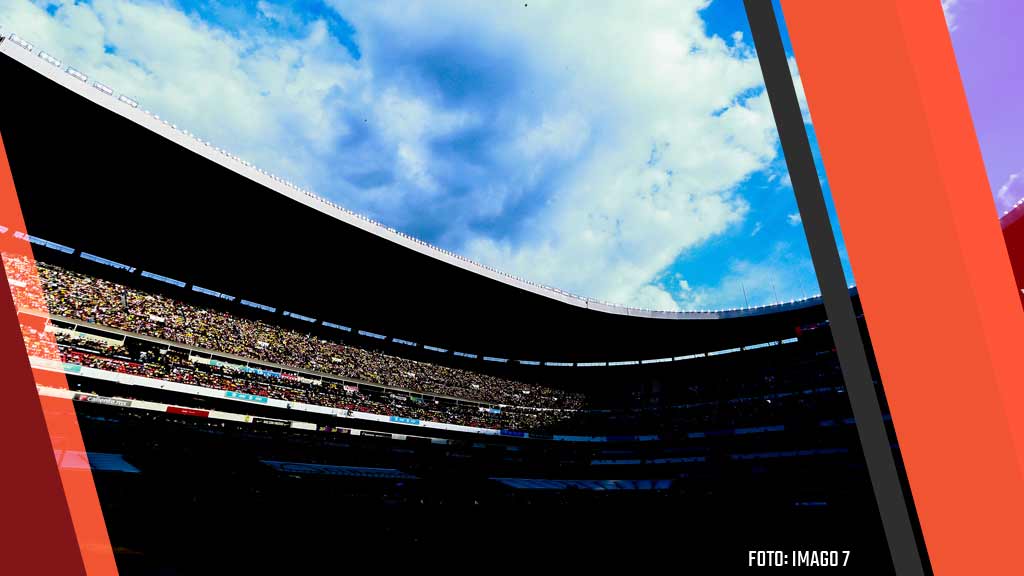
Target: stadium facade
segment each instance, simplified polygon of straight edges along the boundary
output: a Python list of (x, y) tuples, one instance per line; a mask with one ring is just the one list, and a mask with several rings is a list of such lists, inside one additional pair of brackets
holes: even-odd
[[(821, 298), (747, 309), (673, 312), (634, 309), (580, 297), (503, 274), (381, 226), (287, 183), (163, 120), (135, 101), (14, 36), (0, 42), (0, 74), (7, 88), (0, 124), (26, 227), (0, 222), (5, 267), (36, 371), (65, 375), (67, 388), (40, 385), (40, 394), (74, 401), (114, 544), (136, 551), (143, 565), (193, 569), (205, 554), (252, 542), (234, 531), (239, 518), (307, 557), (330, 556), (333, 529), (348, 521), (345, 542), (361, 555), (397, 548), (424, 553), (455, 543), (461, 560), (478, 553), (493, 562), (513, 540), (542, 555), (582, 546), (652, 547), (632, 562), (671, 558), (679, 537), (729, 550), (719, 566), (743, 566), (748, 548), (770, 540), (827, 546), (830, 538), (858, 546), (858, 561), (887, 571), (887, 552)], [(60, 132), (39, 130), (41, 118)], [(121, 554), (122, 567), (139, 559)]]

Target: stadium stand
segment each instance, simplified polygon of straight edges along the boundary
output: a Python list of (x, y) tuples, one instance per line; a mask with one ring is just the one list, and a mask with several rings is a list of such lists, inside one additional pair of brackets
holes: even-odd
[[(19, 113), (0, 116), (27, 230), (1, 229), (0, 246), (42, 396), (65, 398), (78, 418), (88, 454), (56, 454), (60, 466), (91, 467), (121, 573), (319, 573), (334, 571), (484, 570), (623, 569), (646, 574), (678, 563), (709, 565), (705, 573), (731, 573), (746, 566), (747, 550), (776, 546), (851, 547), (859, 566), (884, 567), (888, 554), (821, 300), (810, 299), (755, 309), (666, 314), (608, 305), (486, 274), (476, 265), (399, 241), (360, 218), (359, 223), (222, 157), (170, 133), (166, 125), (97, 89), (82, 92), (60, 71), (26, 50), (0, 45), (0, 73), (15, 88), (5, 93)], [(59, 110), (69, 132), (92, 139), (55, 138), (36, 129), (32, 118)], [(682, 542), (708, 550), (704, 557), (679, 558)], [(316, 323), (284, 313), (283, 303), (297, 303)], [(268, 262), (285, 241), (294, 253), (288, 262)], [(64, 374), (68, 389), (42, 382), (54, 371)], [(332, 331), (323, 318), (366, 330)], [(409, 277), (423, 280), (412, 298), (406, 286)], [(486, 362), (484, 355), (537, 361)], [(237, 295), (201, 292), (193, 282)], [(364, 331), (392, 335), (384, 340), (360, 335)], [(404, 347), (394, 335), (421, 343)], [(269, 305), (240, 305), (243, 297)]]
[[(675, 404), (625, 410), (619, 407), (584, 408), (584, 395), (474, 372), (405, 359), (209, 309), (198, 307), (41, 262), (37, 264), (44, 299), (33, 294), (30, 268), (23, 257), (4, 255), (12, 286), (26, 286), (14, 293), (19, 307), (29, 312), (46, 308), (69, 321), (78, 320), (92, 327), (91, 334), (74, 330), (75, 324), (51, 325), (61, 361), (98, 369), (290, 401), (389, 416), (493, 429), (572, 434), (688, 434), (702, 427), (733, 428), (793, 421), (803, 414), (845, 416), (846, 401), (841, 379), (832, 356), (794, 362), (785, 373), (754, 373), (734, 384), (703, 384), (672, 392)], [(26, 327), (26, 344), (35, 357), (56, 359), (41, 331)], [(261, 361), (330, 374), (337, 379), (261, 366)], [(218, 360), (196, 352), (199, 348), (247, 357), (247, 361)], [(163, 343), (111, 332), (101, 335), (99, 325), (161, 339)], [(774, 349), (760, 354), (773, 357)]]
[[(337, 375), (396, 388), (495, 403), (540, 408), (576, 409), (582, 406), (582, 397), (578, 394), (565, 393), (535, 384), (511, 381), (485, 374), (423, 363), (388, 355), (257, 321), (143, 292), (98, 278), (94, 278), (40, 262), (38, 268), (45, 295), (45, 307), (40, 299), (23, 292), (16, 294), (19, 306), (29, 309), (46, 310), (53, 314), (238, 356)], [(22, 283), (26, 266), (21, 262), (12, 267), (14, 280)]]

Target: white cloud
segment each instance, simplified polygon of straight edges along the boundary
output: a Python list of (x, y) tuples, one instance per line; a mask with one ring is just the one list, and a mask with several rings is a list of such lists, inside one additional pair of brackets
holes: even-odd
[(273, 4), (264, 0), (257, 1), (257, 9), (263, 16), (280, 24), (288, 26), (301, 26), (301, 20), (295, 13), (285, 7)]
[(751, 237), (755, 236), (761, 231), (762, 227), (762, 223), (759, 221), (755, 223), (753, 230), (752, 230), (750, 235)]
[(668, 291), (660, 287), (651, 284), (647, 284), (638, 289), (636, 294), (631, 303), (634, 306), (641, 308), (653, 310), (676, 310), (678, 307), (676, 302)]
[(0, 17), (11, 29), (95, 78), (140, 101), (146, 108), (251, 161), (300, 182), (314, 181), (318, 163), (309, 159), (323, 158), (345, 128), (334, 108), (325, 101), (334, 92), (358, 99), (367, 79), (320, 21), (311, 23), (299, 38), (281, 38), (257, 31), (231, 33), (184, 14), (167, 4), (96, 0), (90, 3), (62, 3), (53, 18), (40, 6), (27, 2), (0, 3)]
[[(420, 226), (432, 239), (503, 270), (589, 296), (651, 308), (676, 308), (676, 301), (655, 279), (679, 258), (741, 223), (749, 212), (748, 200), (736, 191), (752, 174), (769, 169), (777, 154), (777, 134), (754, 52), (741, 35), (709, 36), (699, 14), (707, 0), (657, 0), (641, 3), (505, 3), (450, 0), (429, 3), (331, 1), (332, 6), (355, 28), (361, 59), (353, 59), (325, 19), (304, 20), (291, 9), (263, 0), (256, 7), (260, 15), (300, 32), (290, 37), (257, 27), (230, 32), (160, 2), (96, 0), (90, 3), (63, 3), (52, 18), (42, 7), (26, 2), (0, 4), (0, 20), (18, 33), (180, 125), (256, 163), (397, 227)], [(809, 120), (795, 63), (791, 62), (802, 109)], [(461, 77), (484, 95), (459, 93)]]
[(787, 219), (788, 223), (792, 226), (797, 226), (802, 223), (802, 219), (800, 213), (796, 212), (797, 213), (792, 213), (787, 215)]
[(414, 184), (417, 189), (433, 196), (442, 192), (431, 172), (431, 155), (427, 145), (430, 140), (454, 133), (476, 124), (481, 120), (465, 112), (437, 110), (431, 104), (416, 96), (400, 93), (392, 87), (378, 96), (378, 101), (372, 109), (379, 132), (385, 141), (392, 142), (397, 152), (397, 166), (400, 176)]
[(955, 31), (957, 27), (957, 23), (956, 22), (958, 14), (956, 10), (959, 0), (941, 0), (941, 5), (947, 24), (947, 26), (951, 32)]
[[(733, 191), (752, 173), (765, 169), (776, 156), (777, 138), (759, 68), (751, 48), (734, 35), (731, 42), (707, 35), (697, 12), (706, 2), (678, 3), (613, 4), (587, 5), (585, 11), (570, 3), (531, 4), (527, 10), (510, 4), (449, 2), (430, 9), (445, 17), (423, 27), (424, 11), (386, 2), (369, 5), (337, 4), (364, 30), (387, 26), (392, 34), (368, 34), (368, 38), (404, 37), (406, 42), (425, 42), (418, 35), (434, 32), (440, 39), (460, 29), (460, 19), (468, 20), (521, 50), (522, 66), (536, 74), (536, 97), (544, 101), (544, 114), (528, 119), (527, 126), (515, 133), (514, 148), (528, 165), (548, 161), (568, 168), (568, 175), (547, 185), (545, 208), (530, 214), (506, 235), (467, 234), (464, 244), (469, 255), (502, 269), (589, 296), (641, 306), (675, 307), (668, 293), (652, 284), (652, 280), (680, 255), (744, 220), (749, 203)], [(362, 44), (369, 55), (377, 48), (370, 41)], [(531, 181), (536, 172), (526, 169), (525, 180)]]
[(795, 57), (790, 56), (788, 60), (791, 76), (793, 80), (796, 93), (801, 112), (805, 123), (812, 124), (807, 100), (800, 73), (797, 66)]
[(753, 261), (745, 259), (734, 259), (730, 264), (728, 272), (717, 284), (681, 287), (676, 299), (683, 309), (703, 309), (768, 305), (785, 299), (808, 297), (817, 292), (817, 285), (811, 279), (804, 283), (805, 278), (813, 278), (813, 266), (808, 257), (795, 257), (786, 243), (777, 243), (768, 257), (761, 261)]

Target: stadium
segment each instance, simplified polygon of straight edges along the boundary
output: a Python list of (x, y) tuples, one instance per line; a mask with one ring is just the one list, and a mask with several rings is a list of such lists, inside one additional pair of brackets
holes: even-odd
[[(433, 565), (655, 567), (667, 561), (745, 568), (748, 550), (800, 543), (809, 549), (849, 542), (860, 566), (889, 566), (888, 554), (821, 297), (752, 308), (680, 312), (642, 310), (584, 298), (490, 269), (375, 223), (298, 188), (191, 134), (14, 35), (0, 42), (6, 104), (0, 126), (26, 226), (0, 221), (3, 263), (42, 395), (73, 401), (119, 567), (125, 573), (190, 573), (319, 563), (407, 570)], [(37, 129), (41, 116), (63, 127), (57, 134)], [(681, 557), (680, 548), (707, 550), (703, 557)]]
[(1000, 222), (1004, 238), (1014, 273), (1015, 280), (1022, 303), (1024, 306), (1024, 199), (1015, 203), (1011, 209), (1006, 211), (1001, 215)]

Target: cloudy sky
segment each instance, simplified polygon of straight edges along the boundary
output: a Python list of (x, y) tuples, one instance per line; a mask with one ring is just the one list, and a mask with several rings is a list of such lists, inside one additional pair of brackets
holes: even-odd
[(1020, 137), (1024, 130), (1024, 108), (1021, 104), (1021, 95), (1024, 91), (1024, 76), (1020, 72), (1021, 37), (1024, 18), (1024, 4), (1018, 0), (942, 0), (957, 60), (989, 179), (1000, 214), (1024, 197), (1024, 154)]
[(818, 290), (741, 0), (676, 0), (633, 2), (439, 0), (413, 3), (384, 0), (222, 1), (0, 0), (0, 24), (172, 121), (258, 165), (397, 229), (503, 270), (586, 296), (655, 309), (704, 309), (763, 304), (817, 294)]

